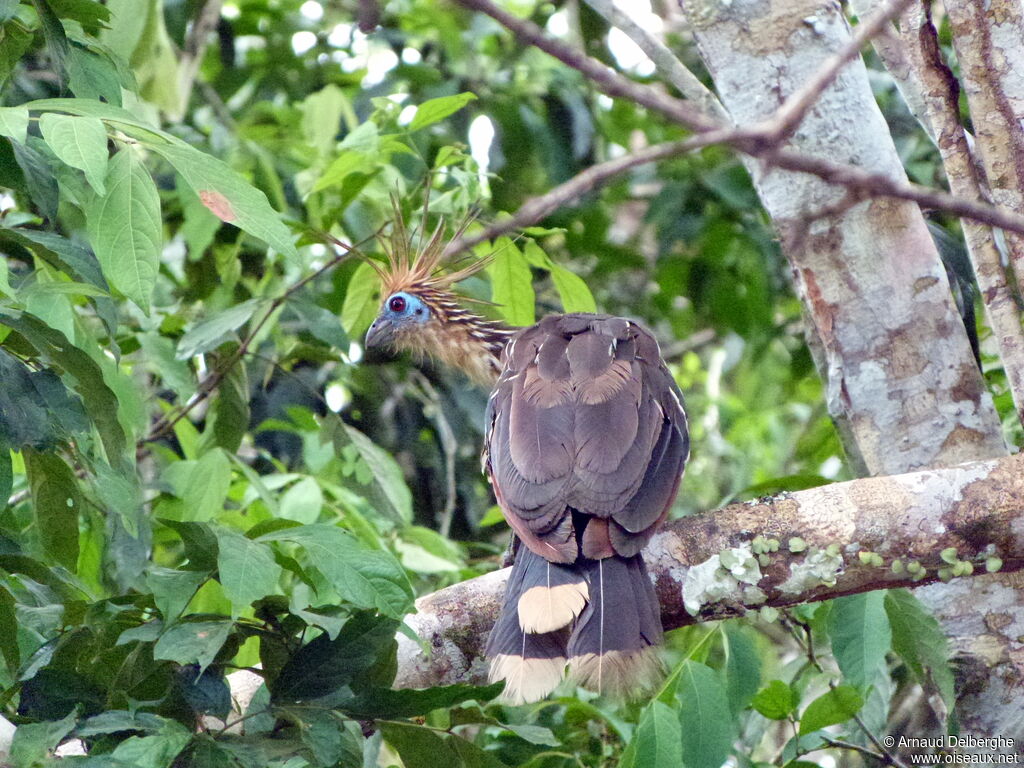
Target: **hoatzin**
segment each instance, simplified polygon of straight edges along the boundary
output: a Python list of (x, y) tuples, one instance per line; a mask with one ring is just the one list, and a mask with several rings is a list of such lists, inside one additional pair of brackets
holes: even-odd
[(374, 263), (382, 282), (382, 307), (367, 333), (366, 344), (431, 356), (466, 373), (473, 381), (493, 387), (487, 410), (483, 464), (499, 504), (518, 541), (502, 610), (487, 644), (491, 680), (506, 680), (504, 698), (513, 704), (542, 699), (562, 680), (568, 663), (571, 678), (585, 687), (620, 697), (653, 687), (663, 674), (657, 650), (662, 635), (658, 601), (640, 552), (671, 507), (688, 455), (688, 429), (681, 394), (668, 371), (652, 334), (634, 321), (605, 315), (578, 313), (549, 316), (528, 328), (512, 328), (467, 311), (452, 290), (452, 285), (482, 267), (482, 261), (446, 274), (440, 269), (444, 248), (442, 226), (416, 254), (399, 219), (389, 241), (387, 266)]

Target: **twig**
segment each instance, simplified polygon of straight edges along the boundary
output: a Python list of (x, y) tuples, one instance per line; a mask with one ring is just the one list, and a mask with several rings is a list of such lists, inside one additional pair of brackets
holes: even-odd
[[(886, 197), (906, 200), (1024, 235), (1024, 217), (978, 200), (967, 199), (853, 166), (841, 164), (778, 146), (776, 116), (755, 126), (731, 127), (710, 117), (689, 104), (648, 86), (630, 80), (567, 44), (552, 38), (531, 22), (514, 17), (488, 0), (454, 0), (465, 7), (485, 13), (509, 28), (522, 42), (534, 45), (589, 77), (609, 95), (625, 98), (659, 112), (678, 123), (695, 131), (697, 135), (687, 140), (656, 145), (633, 155), (593, 166), (550, 192), (527, 201), (513, 217), (492, 225), (480, 235), (450, 244), (449, 254), (503, 233), (535, 223), (560, 206), (605, 183), (628, 168), (713, 144), (725, 144), (760, 160), (770, 167), (813, 175), (835, 185), (852, 189), (864, 197)], [(849, 56), (868, 40), (866, 31), (856, 37), (857, 45), (849, 44), (811, 81), (817, 85), (803, 88), (783, 104), (783, 127), (804, 114), (806, 97), (834, 77)], [(877, 24), (865, 23), (869, 32), (881, 30), (893, 6), (888, 7), (876, 16)]]
[(438, 518), (438, 531), (445, 539), (449, 536), (457, 500), (456, 465), (458, 443), (453, 430), (445, 414), (440, 396), (427, 377), (414, 368), (413, 378), (420, 391), (413, 390), (424, 406), (424, 414), (434, 423), (444, 456), (445, 465), (446, 493), (445, 505)]
[(884, 754), (876, 752), (860, 745), (831, 737), (823, 734), (821, 737), (826, 743), (833, 747), (854, 751), (884, 763), (889, 763), (888, 758)]
[(332, 237), (334, 244), (346, 250), (337, 254), (320, 267), (291, 286), (271, 302), (267, 310), (251, 328), (234, 352), (219, 366), (200, 382), (195, 394), (173, 414), (166, 415), (156, 422), (146, 436), (138, 442), (137, 451), (141, 450), (144, 444), (158, 439), (170, 432), (177, 423), (214, 392), (220, 383), (234, 365), (246, 355), (249, 347), (259, 332), (276, 312), (287, 300), (308, 283), (336, 266), (354, 252), (354, 248)]
[(489, 0), (455, 0), (459, 5), (486, 14), (510, 30), (523, 42), (534, 46), (582, 73), (598, 85), (607, 95), (624, 98), (663, 114), (679, 124), (696, 131), (709, 131), (723, 128), (723, 123), (710, 117), (694, 106), (656, 89), (633, 81), (579, 50), (549, 35), (530, 21), (518, 18)]
[(610, 23), (625, 33), (651, 60), (659, 72), (685, 97), (697, 103), (708, 113), (725, 122), (730, 122), (728, 114), (719, 100), (682, 62), (665, 44), (627, 15), (610, 0), (586, 0), (587, 4)]
[(190, 99), (191, 93), (210, 35), (216, 27), (220, 17), (223, 0), (206, 0), (191, 27), (185, 41), (179, 64), (179, 116), (185, 112)]

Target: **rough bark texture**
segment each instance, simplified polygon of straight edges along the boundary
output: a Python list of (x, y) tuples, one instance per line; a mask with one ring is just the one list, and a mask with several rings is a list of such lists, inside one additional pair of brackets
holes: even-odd
[[(917, 206), (891, 201), (854, 202), (833, 186), (754, 166), (752, 172), (756, 187), (779, 232), (810, 327), (809, 340), (827, 387), (828, 405), (843, 434), (848, 451), (871, 474), (886, 474), (1002, 455), (1006, 448), (991, 400), (969, 350), (966, 334), (954, 308), (943, 267)], [(695, 37), (722, 100), (739, 126), (763, 120), (849, 40), (849, 29), (837, 3), (820, 0), (680, 0), (695, 28)], [(803, 121), (790, 144), (803, 152), (857, 165), (901, 179), (906, 177), (886, 126), (872, 96), (863, 64), (859, 59), (845, 68)], [(982, 684), (973, 699), (965, 701), (960, 712), (966, 729), (979, 735), (1007, 735), (1006, 706)], [(1020, 644), (1002, 646), (1002, 669), (991, 674), (1010, 680), (1009, 691), (1022, 674), (1011, 658)], [(996, 588), (977, 579), (970, 581), (977, 594), (965, 604), (978, 621), (987, 616), (985, 589)], [(959, 647), (970, 650), (955, 621), (944, 625)], [(936, 587), (928, 602), (950, 604), (943, 587)], [(1024, 620), (1024, 608), (1011, 605), (1013, 622)], [(750, 93), (767, 94), (774, 98), (750, 98)]]
[[(962, 77), (975, 131), (979, 153), (983, 161), (994, 201), (1016, 212), (1024, 211), (1024, 61), (1024, 8), (1019, 0), (992, 0), (983, 3), (976, 0), (946, 0), (944, 5), (953, 30), (953, 42), (960, 64)], [(1019, 291), (1024, 295), (1024, 237), (1007, 233), (1007, 241)]]
[[(784, 606), (891, 586), (918, 586), (936, 578), (942, 549), (956, 547), (960, 558), (967, 560), (993, 550), (1003, 559), (1005, 572), (1024, 568), (1024, 455), (890, 477), (867, 478), (784, 495), (759, 502), (742, 503), (672, 522), (649, 543), (644, 555), (657, 588), (666, 629), (705, 620), (737, 616), (763, 605)], [(400, 634), (397, 686), (414, 687), (483, 680), (487, 670), (481, 652), (496, 616), (509, 568), (455, 585), (420, 599), (408, 622), (431, 650), (425, 655), (419, 645)], [(757, 536), (778, 540), (781, 545), (762, 568), (749, 556), (751, 544)], [(917, 582), (893, 572), (890, 564), (899, 557), (905, 564), (916, 560), (928, 569), (926, 580)], [(875, 552), (883, 558), (883, 566), (864, 565), (860, 552)], [(721, 566), (720, 553), (729, 549), (738, 563), (730, 571)], [(800, 537), (810, 546), (796, 554), (788, 550), (789, 538)], [(829, 555), (828, 546), (838, 545), (838, 555)], [(1003, 624), (1000, 631), (1021, 631)], [(988, 584), (986, 590), (1002, 589)]]
[[(929, 17), (920, 5), (915, 5), (900, 18), (900, 33), (912, 72), (911, 77), (919, 82), (923, 106), (932, 137), (940, 151), (951, 193), (970, 199), (982, 199), (982, 190), (965, 132), (959, 118), (958, 87), (952, 73), (943, 61), (935, 30)], [(1021, 316), (1003, 266), (992, 228), (965, 219), (963, 230), (989, 324), (995, 336), (1018, 415), (1024, 420), (1024, 330), (1021, 325)]]

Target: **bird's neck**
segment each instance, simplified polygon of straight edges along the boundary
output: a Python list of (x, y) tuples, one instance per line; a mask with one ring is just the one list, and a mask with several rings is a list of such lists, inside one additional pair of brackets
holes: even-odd
[(445, 316), (437, 326), (427, 329), (424, 348), (433, 356), (445, 364), (457, 368), (478, 384), (489, 387), (494, 384), (501, 370), (501, 357), (505, 347), (517, 330), (500, 322), (475, 315), (459, 305), (451, 305), (443, 309)]

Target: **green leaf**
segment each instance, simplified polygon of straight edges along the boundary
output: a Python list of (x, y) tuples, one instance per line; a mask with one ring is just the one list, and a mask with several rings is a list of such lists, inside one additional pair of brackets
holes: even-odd
[(42, 454), (26, 447), (23, 453), (33, 501), (36, 524), (44, 551), (57, 562), (74, 572), (76, 571), (79, 552), (79, 512), (82, 502), (76, 479), (72, 470), (60, 457), (54, 454)]
[(187, 562), (186, 567), (190, 570), (208, 573), (216, 568), (218, 555), (218, 542), (211, 526), (205, 523), (159, 518), (159, 522), (175, 530), (183, 541)]
[(188, 622), (179, 622), (166, 629), (157, 641), (153, 649), (154, 658), (172, 661), (182, 665), (198, 664), (201, 672), (212, 662), (223, 645), (234, 626), (231, 620), (219, 620)]
[(192, 739), (192, 733), (181, 724), (166, 719), (160, 730), (150, 736), (133, 736), (120, 743), (110, 754), (110, 759), (122, 761), (137, 768), (168, 768), (178, 755)]
[(168, 484), (173, 494), (179, 498), (181, 502), (169, 508), (177, 512), (177, 519), (203, 522), (211, 520), (222, 507), (230, 484), (231, 472), (229, 460), (221, 449), (213, 449), (195, 461), (178, 461), (170, 465), (164, 470), (161, 479)]
[(41, 214), (52, 223), (56, 220), (60, 194), (58, 184), (48, 159), (35, 145), (34, 137), (29, 136), (24, 144), (16, 142), (11, 145), (15, 160), (22, 173), (25, 187), (29, 195)]
[(147, 732), (157, 731), (167, 722), (166, 718), (146, 712), (130, 712), (126, 710), (108, 710), (85, 720), (75, 728), (75, 736), (82, 738), (124, 731)]
[(848, 685), (841, 685), (827, 692), (810, 703), (801, 715), (799, 731), (801, 736), (829, 726), (844, 722), (854, 716), (863, 707), (863, 698), (857, 689)]
[(26, 140), (28, 124), (29, 124), (29, 111), (24, 107), (0, 107), (0, 135), (8, 137), (19, 143), (24, 144)]
[(146, 576), (146, 583), (150, 590), (157, 608), (168, 624), (176, 620), (183, 614), (188, 603), (201, 585), (209, 577), (209, 572), (172, 569), (152, 565)]
[(298, 255), (291, 234), (279, 215), (270, 205), (264, 193), (251, 185), (225, 163), (186, 144), (177, 141), (168, 144), (148, 143), (148, 148), (164, 157), (196, 192), (203, 204), (222, 220), (265, 242), (279, 253), (298, 262)]
[(311, 192), (315, 193), (331, 187), (340, 187), (348, 177), (356, 173), (365, 174), (372, 172), (376, 166), (373, 160), (364, 153), (352, 150), (342, 150), (338, 156), (334, 159), (313, 185)]
[(522, 253), (510, 238), (501, 237), (494, 244), (494, 260), (487, 270), (491, 278), (492, 288), (492, 301), (499, 305), (506, 321), (515, 326), (527, 326), (535, 323), (535, 297), (529, 265)]
[[(250, 397), (248, 376), (246, 366), (240, 360), (230, 367), (219, 383), (216, 396), (209, 410), (209, 416), (200, 446), (200, 450), (205, 450), (209, 444), (216, 445), (230, 453), (237, 451), (248, 428), (250, 420)], [(234, 352), (234, 347), (228, 353)]]
[(683, 765), (683, 752), (681, 727), (678, 713), (662, 701), (655, 699), (644, 709), (632, 739), (624, 753), (620, 768), (678, 768)]
[(399, 625), (396, 620), (383, 618), (362, 611), (352, 616), (333, 640), (326, 634), (321, 635), (304, 646), (289, 659), (269, 686), (272, 700), (278, 703), (312, 701), (333, 693), (350, 684), (374, 666), (382, 655), (390, 651)]
[(40, 450), (48, 450), (75, 434), (87, 431), (89, 426), (81, 401), (70, 393), (57, 375), (49, 370), (32, 371), (23, 362), (0, 349), (0, 381), (5, 382), (0, 392), (0, 436), (5, 450), (31, 447)]
[(107, 134), (104, 124), (96, 117), (72, 116), (54, 113), (45, 113), (40, 116), (39, 124), (42, 136), (58, 158), (71, 167), (82, 170), (93, 189), (102, 197), (107, 193), (104, 183), (108, 165)]
[(952, 710), (955, 699), (954, 682), (949, 663), (949, 643), (937, 621), (921, 603), (908, 590), (898, 589), (886, 591), (884, 606), (891, 626), (893, 650), (902, 658), (918, 681), (925, 686), (933, 685), (939, 692), (947, 707)]
[(437, 766), (447, 766), (451, 768), (461, 768), (464, 764), (457, 752), (450, 747), (448, 742), (433, 730), (423, 726), (399, 723), (381, 723), (380, 728), (385, 741), (398, 753), (405, 768), (437, 768)]
[(734, 734), (734, 726), (726, 691), (719, 675), (707, 666), (694, 661), (685, 660), (679, 672), (677, 694), (679, 703), (678, 716), (682, 726), (682, 741), (683, 759), (687, 768), (720, 768), (730, 751)]
[(880, 666), (884, 666), (886, 653), (891, 649), (891, 631), (884, 604), (885, 591), (874, 591), (841, 597), (834, 600), (828, 614), (827, 631), (831, 641), (833, 653), (846, 682), (863, 691), (870, 684)]
[(107, 195), (95, 196), (87, 206), (86, 215), (90, 240), (105, 275), (110, 284), (148, 313), (158, 270), (162, 241), (162, 226), (159, 196), (152, 178), (131, 147), (123, 147), (110, 161), (106, 179)]
[(584, 280), (576, 274), (557, 264), (553, 264), (551, 270), (551, 277), (562, 303), (564, 312), (596, 312), (596, 302), (589, 288)]
[(336, 85), (330, 84), (325, 87), (307, 96), (301, 105), (302, 115), (302, 132), (307, 143), (321, 154), (326, 154), (333, 146), (341, 125), (341, 121), (346, 109), (351, 110), (344, 92)]
[[(412, 498), (401, 469), (393, 457), (374, 443), (368, 437), (332, 414), (324, 418), (325, 433), (332, 435), (335, 452), (339, 455), (353, 452), (369, 471), (369, 479), (362, 482), (368, 487), (367, 497), (375, 506), (378, 513), (394, 522), (407, 523), (412, 520)], [(356, 478), (361, 477), (357, 471)]]
[(794, 713), (798, 704), (796, 695), (792, 688), (782, 680), (772, 680), (754, 696), (751, 702), (751, 706), (764, 717), (774, 720), (784, 720)]
[(724, 623), (723, 650), (726, 655), (726, 663), (723, 669), (730, 706), (734, 715), (743, 710), (757, 692), (761, 682), (761, 660), (752, 638), (753, 632), (744, 625), (734, 621)]
[(380, 300), (380, 280), (376, 272), (369, 264), (364, 262), (357, 267), (347, 285), (341, 316), (341, 324), (347, 334), (351, 337), (359, 336), (366, 331), (376, 315)]
[(121, 81), (114, 63), (105, 53), (88, 49), (74, 43), (69, 46), (67, 61), (68, 84), (70, 89), (76, 96), (87, 99), (101, 100), (119, 106), (121, 105)]
[(250, 320), (253, 315), (265, 302), (260, 299), (249, 299), (220, 311), (196, 324), (183, 335), (178, 343), (177, 358), (184, 361), (195, 355), (207, 352), (215, 348), (233, 336), (238, 329)]
[(311, 477), (306, 477), (301, 479), (286, 491), (281, 499), (279, 513), (284, 518), (306, 524), (314, 523), (318, 518), (324, 503), (323, 494), (317, 481)]
[(18, 628), (14, 598), (5, 586), (0, 585), (0, 652), (3, 656), (11, 679), (16, 679), (20, 665), (20, 648), (18, 644)]
[(236, 616), (254, 601), (276, 591), (282, 569), (274, 560), (273, 554), (267, 545), (247, 538), (241, 534), (231, 530), (218, 528), (216, 532), (219, 548), (218, 564), (219, 580)]
[(10, 748), (10, 763), (17, 768), (34, 768), (48, 762), (49, 755), (72, 730), (76, 721), (77, 713), (73, 711), (62, 719), (54, 721), (22, 724), (15, 729)]
[(387, 719), (423, 716), (436, 709), (449, 708), (467, 701), (473, 700), (483, 703), (491, 700), (501, 693), (505, 683), (500, 682), (485, 686), (475, 686), (462, 683), (428, 688), (420, 690), (410, 689), (370, 688), (354, 698), (341, 701), (338, 706), (347, 713), (360, 719)]
[(37, 351), (47, 364), (68, 376), (72, 387), (81, 396), (84, 407), (100, 435), (110, 463), (118, 464), (126, 460), (126, 436), (118, 419), (119, 399), (105, 381), (102, 370), (90, 356), (70, 342), (61, 332), (47, 326), (38, 319), (26, 313), (0, 308), (0, 324), (8, 326), (23, 336)]
[(338, 527), (325, 524), (314, 524), (275, 531), (261, 536), (259, 541), (287, 541), (300, 545), (305, 551), (310, 561), (326, 578), (342, 599), (362, 608), (376, 609), (389, 616), (399, 618), (412, 609), (413, 591), (404, 570), (391, 554), (385, 551), (369, 549), (354, 537)]
[(94, 254), (86, 248), (56, 233), (19, 227), (14, 228), (0, 228), (0, 239), (13, 241), (28, 249), (40, 259), (55, 269), (62, 271), (74, 280), (87, 283), (99, 289), (103, 295), (94, 297), (91, 301), (111, 338), (115, 335), (117, 327), (117, 309), (112, 299), (109, 298), (110, 287), (103, 275), (100, 265)]
[(415, 131), (440, 121), (463, 108), (468, 103), (477, 98), (475, 94), (468, 92), (464, 92), (459, 94), (431, 99), (421, 104), (418, 108), (409, 126), (409, 131)]

